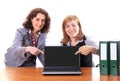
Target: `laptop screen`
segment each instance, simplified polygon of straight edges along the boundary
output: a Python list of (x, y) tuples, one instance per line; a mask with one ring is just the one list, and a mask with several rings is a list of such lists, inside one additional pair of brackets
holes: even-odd
[(44, 67), (54, 67), (52, 66), (56, 67), (55, 66), (62, 67), (66, 66), (65, 67), (67, 66), (70, 67), (70, 66), (74, 67), (78, 66), (76, 67), (80, 66), (80, 54), (75, 55), (75, 53), (78, 49), (78, 47), (66, 46), (45, 46), (45, 50), (44, 51), (45, 55), (44, 60)]

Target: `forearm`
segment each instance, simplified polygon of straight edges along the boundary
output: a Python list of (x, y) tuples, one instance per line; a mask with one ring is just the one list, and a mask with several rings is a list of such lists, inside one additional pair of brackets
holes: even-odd
[(100, 55), (99, 54), (99, 50), (94, 47), (92, 47), (92, 54)]
[(27, 47), (18, 47), (16, 48), (15, 49), (15, 55), (20, 58), (27, 58), (25, 54), (26, 54), (25, 49)]

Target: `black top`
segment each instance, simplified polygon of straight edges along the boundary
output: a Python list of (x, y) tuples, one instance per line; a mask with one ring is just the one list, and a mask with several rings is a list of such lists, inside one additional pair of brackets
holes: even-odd
[[(80, 58), (80, 66), (83, 67), (92, 67), (92, 54), (88, 54), (86, 57), (86, 55), (82, 55), (81, 53)], [(76, 46), (80, 46), (80, 47), (87, 44), (85, 44), (86, 37), (83, 37), (83, 41), (78, 43)], [(63, 46), (67, 46), (67, 44), (63, 44)]]

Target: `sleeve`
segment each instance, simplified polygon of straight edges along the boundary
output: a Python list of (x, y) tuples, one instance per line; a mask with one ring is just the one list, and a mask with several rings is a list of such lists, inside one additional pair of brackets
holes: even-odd
[(88, 45), (93, 46), (97, 49), (97, 53), (99, 53), (99, 47), (97, 41), (94, 41), (96, 40), (91, 37), (87, 36), (86, 38), (87, 38), (85, 42), (87, 46)]
[(98, 45), (96, 41), (91, 37), (87, 37), (89, 36), (85, 37), (87, 38), (85, 42), (87, 46), (88, 45), (93, 46), (97, 49), (98, 49)]
[(23, 39), (22, 31), (21, 30), (23, 29), (17, 29), (15, 36), (15, 38), (12, 45), (7, 51), (5, 55), (5, 62), (6, 66), (16, 66), (17, 67), (21, 65), (25, 62), (27, 58), (25, 56), (25, 47), (22, 47), (22, 43)]
[[(46, 38), (47, 34), (45, 33), (46, 34), (41, 34), (40, 38), (39, 36), (38, 44), (38, 48), (44, 52), (44, 48), (46, 43)], [(42, 64), (43, 66), (44, 64), (44, 54), (40, 54), (39, 53), (38, 58)]]

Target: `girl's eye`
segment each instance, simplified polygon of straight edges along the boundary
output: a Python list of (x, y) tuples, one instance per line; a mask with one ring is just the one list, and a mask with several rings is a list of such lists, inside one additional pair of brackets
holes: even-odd
[(71, 25), (74, 27), (76, 27), (76, 25), (74, 24)]
[(69, 28), (71, 26), (68, 25), (66, 26), (65, 27), (65, 28)]

